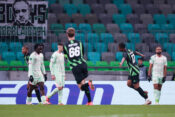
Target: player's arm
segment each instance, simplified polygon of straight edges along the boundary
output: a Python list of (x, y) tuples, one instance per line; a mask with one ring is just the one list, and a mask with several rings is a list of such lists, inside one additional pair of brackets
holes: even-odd
[(151, 81), (151, 77), (152, 69), (154, 61), (154, 57), (152, 56), (149, 62), (150, 63), (148, 71), (148, 81), (150, 82)]
[(63, 52), (66, 59), (68, 59), (67, 53), (68, 53), (66, 45), (64, 45), (63, 48)]
[(28, 73), (29, 81), (33, 82), (33, 65), (35, 61), (34, 62), (34, 57), (31, 55), (29, 58), (28, 71)]
[(143, 57), (145, 56), (139, 52), (135, 51), (135, 54), (140, 56)]
[(167, 71), (167, 59), (165, 59), (164, 72), (163, 83), (166, 81)]
[(42, 54), (41, 66), (41, 70), (44, 75), (45, 81), (47, 80), (47, 76), (44, 64), (44, 59), (43, 61), (44, 58)]
[(125, 60), (125, 57), (123, 57), (120, 63), (120, 66), (121, 68)]
[(52, 80), (56, 79), (55, 78), (54, 73), (54, 69), (53, 65), (55, 62), (56, 56), (55, 58), (54, 53), (51, 57), (50, 61), (50, 65), (49, 65), (51, 73)]

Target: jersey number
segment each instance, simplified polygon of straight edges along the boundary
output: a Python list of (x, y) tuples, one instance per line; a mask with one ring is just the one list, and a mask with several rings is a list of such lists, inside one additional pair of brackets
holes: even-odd
[(131, 53), (132, 63), (135, 63), (135, 56), (136, 55), (132, 54)]
[(75, 47), (71, 47), (69, 50), (69, 56), (70, 58), (77, 57), (80, 55), (80, 47), (78, 45), (77, 47), (73, 48)]

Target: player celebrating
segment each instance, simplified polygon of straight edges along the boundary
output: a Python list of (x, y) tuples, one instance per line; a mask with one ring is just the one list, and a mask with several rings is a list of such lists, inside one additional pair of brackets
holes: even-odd
[(73, 28), (68, 28), (66, 32), (67, 34), (68, 40), (69, 40), (66, 44), (65, 46), (64, 44), (64, 50), (63, 48), (65, 56), (70, 64), (70, 68), (72, 69), (72, 72), (74, 76), (79, 88), (83, 91), (85, 91), (85, 93), (88, 99), (88, 101), (87, 105), (93, 105), (93, 102), (92, 104), (89, 88), (90, 86), (91, 90), (94, 90), (94, 87), (91, 80), (90, 79), (88, 83), (85, 83), (85, 79), (88, 77), (88, 73), (86, 61), (85, 61), (83, 56), (84, 54), (84, 49), (82, 43), (76, 40), (75, 39), (75, 29)]
[(155, 102), (156, 104), (160, 104), (159, 103), (161, 92), (162, 84), (165, 82), (167, 73), (167, 58), (160, 53), (162, 53), (162, 49), (159, 45), (157, 48), (156, 46), (156, 54), (152, 56), (150, 60), (150, 64), (148, 74), (148, 79), (150, 82), (151, 78), (151, 71), (152, 73), (152, 79), (154, 88), (154, 92)]
[(52, 93), (47, 96), (49, 97), (46, 97), (46, 99), (49, 103), (49, 99), (55, 94), (57, 93), (59, 94), (58, 98), (59, 96), (59, 100), (58, 104), (61, 105), (63, 105), (62, 102), (63, 88), (65, 84), (65, 73), (64, 58), (64, 54), (62, 53), (63, 51), (63, 44), (59, 43), (58, 46), (58, 50), (52, 54), (52, 56), (50, 62), (50, 68), (52, 80), (56, 81), (55, 82), (56, 88), (51, 92)]
[(135, 56), (135, 54), (144, 57), (144, 55), (140, 53), (135, 51), (134, 53), (132, 50), (128, 49), (125, 48), (125, 44), (124, 43), (120, 43), (119, 46), (119, 50), (123, 52), (123, 56), (122, 60), (120, 64), (120, 68), (122, 66), (125, 60), (126, 60), (128, 67), (129, 71), (129, 75), (128, 79), (127, 84), (129, 87), (134, 89), (146, 100), (145, 103), (147, 105), (151, 104), (151, 102), (148, 98), (148, 93), (147, 91), (143, 91), (141, 87), (139, 85), (139, 68), (136, 63)]
[(28, 74), (29, 80), (31, 83), (31, 85), (28, 91), (27, 96), (27, 104), (31, 104), (32, 99), (31, 96), (33, 89), (35, 89), (35, 88), (37, 84), (40, 88), (41, 94), (42, 95), (41, 99), (43, 104), (47, 104), (46, 101), (46, 99), (44, 91), (44, 81), (48, 80), (47, 79), (47, 77), (43, 61), (44, 57), (43, 59), (43, 54), (41, 53), (42, 51), (42, 46), (39, 44), (35, 44), (34, 49), (35, 51), (30, 55), (29, 60), (29, 67)]
[[(24, 56), (25, 61), (28, 65), (29, 57), (30, 55), (28, 51), (28, 47), (27, 46), (23, 46), (22, 48), (22, 52)], [(38, 101), (40, 102), (38, 103), (41, 103), (40, 92), (37, 86), (34, 88)], [(30, 84), (30, 81), (28, 81), (27, 88), (28, 91), (30, 87), (31, 82)]]

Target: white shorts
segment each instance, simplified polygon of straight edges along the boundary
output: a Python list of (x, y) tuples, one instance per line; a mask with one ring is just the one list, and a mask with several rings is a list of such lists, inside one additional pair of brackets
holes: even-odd
[(163, 81), (163, 77), (161, 77), (153, 76), (152, 78), (153, 84), (161, 84), (162, 85), (163, 84), (162, 79)]
[(34, 78), (32, 83), (31, 81), (32, 86), (33, 85), (35, 85), (39, 83), (40, 82), (44, 82), (45, 81), (43, 77), (39, 77), (41, 78)]
[(60, 87), (64, 87), (65, 83), (65, 77), (61, 75), (57, 76), (56, 75), (55, 84), (57, 88)]

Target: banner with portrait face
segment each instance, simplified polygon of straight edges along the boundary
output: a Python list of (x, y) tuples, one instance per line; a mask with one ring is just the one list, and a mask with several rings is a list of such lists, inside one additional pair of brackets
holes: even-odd
[(46, 39), (47, 35), (47, 25), (48, 17), (47, 19), (48, 13), (48, 2), (46, 1), (36, 1), (18, 0), (11, 0), (9, 1), (0, 1), (0, 37), (5, 37), (21, 39), (33, 39), (37, 38)]

